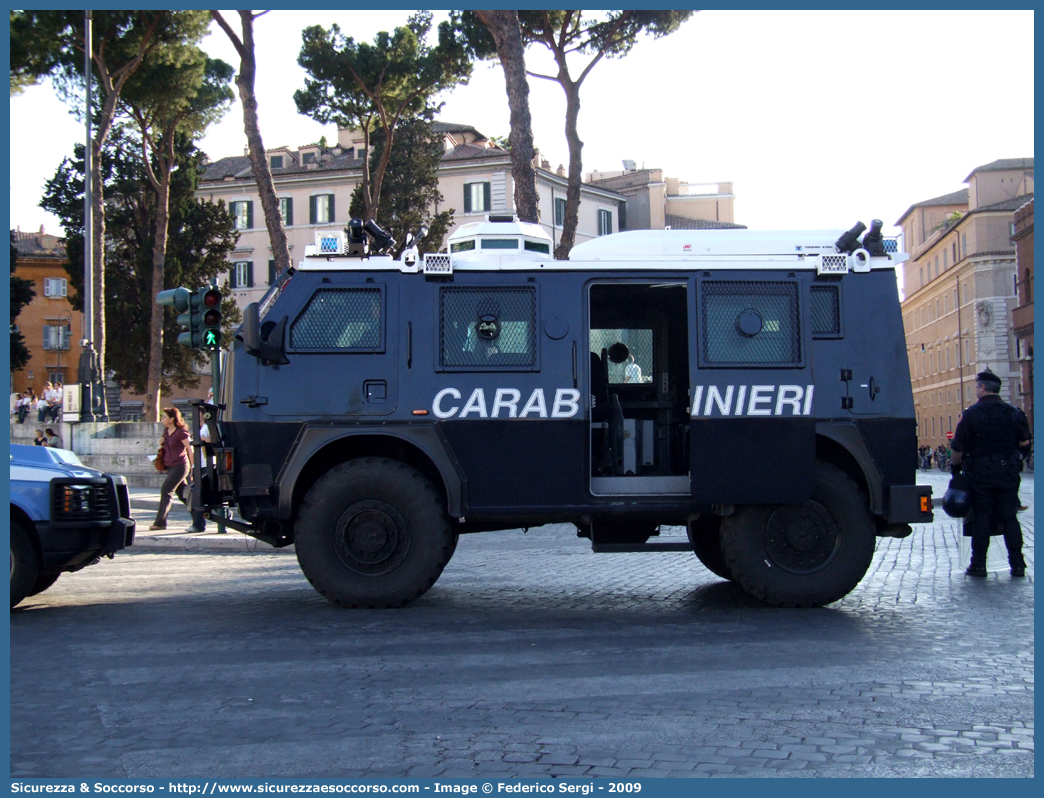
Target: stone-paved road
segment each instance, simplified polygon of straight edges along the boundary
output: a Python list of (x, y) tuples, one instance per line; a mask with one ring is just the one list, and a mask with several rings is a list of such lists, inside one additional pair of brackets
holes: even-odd
[[(869, 574), (851, 595), (824, 610), (782, 610), (763, 607), (685, 554), (595, 555), (564, 526), (465, 537), (439, 583), (415, 605), (400, 611), (340, 611), (313, 592), (290, 555), (130, 552), (70, 576), (11, 613), (11, 776), (445, 776), (1033, 776), (1033, 525), (1031, 511), (1023, 514), (1030, 571), (1022, 581), (997, 571), (984, 581), (963, 577), (955, 525), (942, 514), (906, 541), (881, 540)], [(1032, 503), (1032, 480), (1022, 493)]]

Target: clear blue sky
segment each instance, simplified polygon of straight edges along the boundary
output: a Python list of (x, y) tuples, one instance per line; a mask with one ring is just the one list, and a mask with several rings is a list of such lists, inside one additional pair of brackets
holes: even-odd
[[(704, 12), (696, 13), (677, 34), (659, 41), (641, 41), (627, 58), (600, 62), (583, 87), (580, 124), (585, 170), (617, 170), (625, 158), (691, 182), (732, 181), (736, 196), (736, 222), (763, 229), (846, 227), (878, 216), (890, 227), (911, 203), (957, 190), (973, 167), (998, 159), (1034, 155), (1034, 19), (1032, 11)], [(296, 61), (303, 26), (336, 23), (360, 40), (405, 22), (406, 11), (273, 11), (256, 21), (260, 120), (266, 147), (302, 145), (337, 133), (297, 114), (291, 95), (304, 81)], [(37, 207), (43, 184), (84, 132), (46, 84), (11, 99), (11, 226), (57, 230), (57, 221)], [(487, 135), (507, 135), (508, 113), (500, 65), (479, 64), (470, 84), (445, 95), (442, 120), (471, 124)], [(531, 102), (536, 143), (554, 167), (566, 161), (563, 93), (557, 84), (531, 78)], [(201, 143), (212, 159), (242, 153), (245, 142), (238, 103)], [(213, 55), (239, 65), (223, 33), (215, 27), (203, 46)], [(552, 66), (541, 50), (530, 48), (526, 58), (531, 70), (546, 71)]]

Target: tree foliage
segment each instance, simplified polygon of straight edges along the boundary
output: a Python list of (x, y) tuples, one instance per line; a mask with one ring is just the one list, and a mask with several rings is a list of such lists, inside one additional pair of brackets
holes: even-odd
[[(160, 47), (127, 84), (121, 97), (121, 106), (137, 123), (142, 145), (140, 155), (144, 173), (155, 194), (156, 206), (154, 214), (152, 296), (163, 290), (168, 233), (170, 190), (172, 175), (175, 165), (175, 147), (179, 135), (193, 138), (200, 135), (226, 112), (234, 96), (228, 84), (233, 74), (233, 68), (222, 61), (211, 59), (195, 45), (180, 44)], [(162, 406), (162, 357), (164, 310), (153, 302), (149, 327), (148, 370), (145, 410), (145, 421), (158, 421)]]
[(11, 373), (23, 369), (28, 363), (31, 356), (21, 332), (16, 329), (15, 322), (21, 311), (36, 296), (32, 282), (15, 276), (16, 264), (18, 256), (16, 245), (16, 234), (13, 230), (9, 232), (11, 237), (10, 268), (10, 369)]
[[(420, 252), (436, 252), (441, 249), (443, 241), (452, 223), (455, 208), (434, 212), (444, 199), (438, 187), (439, 177), (438, 172), (443, 151), (440, 141), (434, 133), (430, 119), (413, 117), (399, 122), (395, 146), (387, 165), (384, 186), (376, 216), (383, 228), (400, 244), (404, 242), (408, 232), (417, 233), (422, 225), (428, 226), (428, 234), (417, 244)], [(354, 217), (363, 218), (366, 212), (361, 183), (353, 193), (349, 213)], [(378, 139), (370, 157), (371, 165), (383, 157), (383, 140)]]
[[(156, 195), (144, 173), (139, 153), (141, 145), (134, 131), (116, 125), (106, 147), (103, 172), (107, 196), (106, 207), (109, 253), (106, 263), (109, 337), (120, 344), (111, 348), (107, 366), (122, 387), (144, 394), (147, 386), (149, 321), (155, 298), (152, 285)], [(228, 269), (228, 258), (238, 238), (225, 202), (198, 201), (194, 196), (206, 159), (187, 136), (178, 133), (175, 148), (177, 169), (171, 175), (169, 237), (164, 273), (164, 288), (202, 286)], [(76, 309), (83, 309), (83, 234), (84, 146), (76, 144), (73, 158), (65, 158), (46, 187), (41, 206), (59, 217), (65, 230), (71, 305)], [(194, 366), (205, 365), (208, 356), (177, 344), (176, 315), (171, 308), (164, 316), (162, 391), (169, 391), (172, 386), (195, 387), (201, 382)], [(230, 327), (242, 318), (226, 287), (222, 310), (226, 325), (223, 345), (231, 344)]]
[(432, 26), (432, 14), (421, 12), (410, 17), (406, 25), (378, 33), (371, 45), (343, 35), (336, 24), (327, 29), (320, 26), (309, 27), (302, 32), (303, 43), (298, 62), (308, 73), (304, 88), (294, 93), (298, 111), (324, 123), (336, 123), (340, 128), (362, 130), (367, 154), (371, 153), (378, 140), (382, 145), (380, 158), (364, 160), (361, 196), (364, 219), (375, 219), (380, 206), (388, 164), (395, 147), (396, 130), (401, 120), (422, 116), (435, 110), (432, 104), (437, 93), (469, 80), (473, 65), (465, 47), (448, 22), (439, 24), (436, 44), (432, 46), (427, 42)]
[(116, 118), (118, 100), (127, 82), (157, 47), (200, 41), (208, 28), (207, 12), (190, 11), (142, 10), (91, 11), (91, 76), (85, 75), (85, 13), (81, 11), (53, 10), (25, 10), (10, 12), (12, 86), (51, 76), (62, 95), (76, 107), (82, 108), (88, 78), (101, 89), (92, 93), (94, 125), (92, 147), (92, 295), (95, 299), (89, 336), (95, 345), (101, 370), (105, 374), (106, 302), (105, 274), (106, 238), (103, 182), (101, 176), (102, 151)]
[[(564, 10), (542, 11), (518, 11), (523, 44), (546, 47), (554, 59), (558, 71), (552, 75), (526, 71), (529, 76), (558, 82), (566, 96), (565, 132), (569, 154), (568, 181), (565, 215), (561, 240), (555, 251), (556, 258), (566, 259), (575, 241), (582, 178), (582, 142), (577, 129), (580, 106), (580, 87), (600, 59), (623, 57), (631, 51), (641, 36), (660, 38), (676, 31), (695, 12), (688, 10), (650, 10), (594, 11)], [(487, 58), (497, 52), (495, 39), (478, 19), (477, 12), (465, 11), (454, 15), (456, 26), (476, 57)], [(570, 63), (578, 58), (585, 59), (576, 73)]]

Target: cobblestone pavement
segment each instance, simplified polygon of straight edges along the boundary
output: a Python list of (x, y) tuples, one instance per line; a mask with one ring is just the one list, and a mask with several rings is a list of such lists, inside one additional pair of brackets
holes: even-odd
[[(997, 571), (984, 580), (964, 578), (956, 524), (942, 515), (906, 540), (881, 539), (869, 573), (854, 593), (825, 609), (767, 609), (684, 553), (596, 555), (564, 525), (465, 537), (437, 585), (410, 608), (396, 611), (343, 611), (329, 604), (310, 588), (291, 555), (129, 552), (61, 580), (11, 613), (11, 776), (413, 776), (466, 777), (575, 776), (1033, 776), (1033, 510), (1021, 516), (1030, 566), (1026, 580)], [(1032, 506), (1032, 480), (1025, 481), (1022, 495)]]

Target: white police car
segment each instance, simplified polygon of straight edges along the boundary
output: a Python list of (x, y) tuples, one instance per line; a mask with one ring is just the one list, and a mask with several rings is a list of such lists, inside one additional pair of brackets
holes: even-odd
[(59, 449), (11, 444), (10, 449), (10, 557), (11, 607), (49, 588), (63, 572), (77, 571), (132, 544), (136, 523), (130, 516), (129, 497), (126, 480), (122, 476), (107, 474), (86, 467), (72, 451)]

